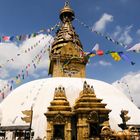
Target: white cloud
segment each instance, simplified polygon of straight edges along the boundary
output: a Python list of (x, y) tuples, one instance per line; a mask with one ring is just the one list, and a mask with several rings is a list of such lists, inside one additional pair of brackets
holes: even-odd
[(115, 32), (113, 33), (113, 37), (116, 38), (121, 34), (123, 29), (119, 26), (116, 26)]
[(0, 88), (1, 88), (8, 83), (7, 82), (6, 80), (1, 80), (0, 78)]
[(106, 27), (107, 23), (114, 21), (113, 20), (113, 16), (109, 14), (105, 13), (104, 13), (100, 19), (94, 24), (93, 29), (93, 30), (100, 31), (104, 31)]
[[(0, 46), (0, 65), (2, 65), (2, 68), (0, 70), (0, 78), (5, 78), (9, 76), (11, 71), (19, 71), (26, 68), (25, 67), (29, 64), (32, 64), (32, 61), (35, 56), (44, 48), (44, 46), (49, 44), (48, 42), (52, 37), (50, 35), (48, 36), (41, 34), (34, 38), (32, 38), (23, 42), (20, 46), (15, 45), (17, 44), (11, 43), (1, 43)], [(45, 68), (47, 69), (49, 65), (48, 66), (49, 57), (48, 59), (48, 54), (45, 54), (41, 61), (37, 67), (39, 69)], [(31, 65), (30, 69), (33, 74), (35, 71), (34, 67), (32, 66)], [(25, 53), (25, 50), (28, 50), (29, 47), (30, 49), (32, 45), (33, 47), (33, 49), (29, 51), (26, 52), (28, 53)], [(38, 45), (34, 48), (34, 46), (38, 41)], [(20, 54), (20, 56), (17, 56), (17, 54)], [(13, 58), (14, 61), (10, 60)], [(39, 44), (39, 40), (41, 40), (40, 42)], [(6, 61), (8, 60), (9, 62)], [(43, 38), (44, 36), (44, 40)]]
[(111, 63), (106, 61), (100, 60), (98, 63), (102, 66), (111, 66), (112, 64)]
[(3, 79), (7, 78), (8, 76), (9, 78), (9, 74), (8, 70), (4, 69), (2, 70), (0, 70), (0, 77)]
[(113, 38), (118, 40), (119, 41), (124, 43), (125, 44), (130, 44), (133, 40), (130, 34), (131, 30), (133, 27), (132, 25), (128, 26), (123, 28), (119, 26), (116, 26), (115, 32), (113, 34)]
[[(29, 69), (28, 68), (29, 75), (35, 78), (39, 78), (40, 76), (44, 75), (44, 73), (43, 71), (47, 70), (49, 66), (49, 56), (47, 51), (42, 57), (42, 58), (38, 65), (35, 61), (37, 68), (36, 70), (33, 66), (33, 65), (32, 61), (35, 57), (37, 54), (41, 54), (40, 52), (46, 45), (46, 49), (47, 49), (50, 43), (49, 44), (50, 39), (52, 44), (53, 40), (53, 37), (50, 35), (46, 36), (46, 35), (41, 34), (36, 37), (29, 39), (25, 41), (20, 45), (18, 46), (17, 44), (13, 43), (0, 43), (0, 66), (1, 64), (2, 68), (0, 68), (0, 90), (4, 91), (4, 96), (7, 96), (10, 90), (10, 86), (11, 82), (9, 83), (7, 83), (7, 81), (15, 79), (15, 77), (19, 74), (21, 74), (22, 70), (26, 70), (26, 67), (29, 63), (31, 65)], [(27, 53), (25, 53), (25, 50), (27, 50)], [(0, 100), (0, 101), (2, 100), (1, 95)], [(7, 80), (2, 80), (2, 79), (6, 79)], [(20, 54), (19, 56), (16, 54)], [(23, 73), (25, 74), (26, 71)], [(39, 42), (38, 43), (38, 44), (35, 43)], [(31, 45), (32, 46), (32, 50), (31, 47)], [(33, 46), (35, 45), (36, 47)], [(30, 47), (30, 50), (27, 49), (29, 49)], [(12, 59), (14, 60), (11, 60)], [(5, 87), (7, 88), (4, 88)]]
[[(33, 65), (32, 61), (35, 57), (38, 53), (39, 54), (42, 49), (47, 49), (49, 45), (49, 44), (53, 42), (53, 37), (50, 35), (46, 36), (46, 35), (41, 34), (36, 37), (29, 39), (25, 41), (21, 44), (18, 46), (17, 44), (13, 43), (0, 43), (0, 66), (2, 66), (0, 69), (0, 89), (2, 92), (0, 96), (0, 101), (2, 101), (2, 93), (4, 93), (4, 97), (5, 97), (9, 94), (10, 90), (11, 82), (9, 84), (8, 81), (16, 77), (19, 73), (20, 72), (22, 72), (22, 70), (25, 70), (27, 65), (29, 64), (31, 65), (28, 71), (31, 76), (35, 78), (38, 78), (45, 74), (44, 70), (45, 71), (47, 72), (49, 61), (49, 57), (48, 52), (44, 54), (39, 64), (37, 64), (37, 69), (34, 68)], [(27, 53), (25, 53), (25, 50), (27, 50)], [(2, 79), (6, 79), (7, 80), (2, 80)], [(16, 54), (20, 54), (19, 56)], [(48, 41), (52, 40), (51, 41), (51, 42)], [(31, 45), (32, 46), (32, 50), (31, 47)], [(46, 48), (43, 47), (46, 46)], [(29, 49), (30, 47), (30, 50), (27, 49)], [(37, 43), (39, 44), (36, 44)], [(35, 46), (37, 47), (34, 47)], [(11, 60), (12, 59), (14, 60)]]
[[(111, 66), (112, 64), (111, 63), (104, 60), (101, 60), (92, 64), (93, 66), (103, 66), (104, 68), (105, 66)], [(91, 65), (91, 64), (90, 64)]]
[(127, 74), (119, 80), (121, 82), (117, 83), (119, 82), (117, 81), (112, 84), (119, 89), (124, 93), (131, 99), (132, 98), (135, 104), (139, 107), (140, 107), (140, 101), (139, 103), (140, 97), (140, 71), (136, 72), (131, 72)]
[(139, 29), (136, 31), (137, 35), (140, 35), (140, 29)]

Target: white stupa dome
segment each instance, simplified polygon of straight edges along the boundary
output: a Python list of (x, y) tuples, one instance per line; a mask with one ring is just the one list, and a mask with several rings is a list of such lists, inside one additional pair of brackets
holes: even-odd
[(33, 119), (32, 128), (34, 129), (35, 133), (35, 137), (39, 137), (43, 138), (44, 137), (46, 133), (45, 132), (47, 124), (46, 123), (46, 118), (44, 114), (45, 113), (47, 112), (47, 107), (50, 106), (50, 102), (53, 100), (54, 92), (55, 88), (61, 86), (65, 88), (67, 98), (70, 103), (71, 106), (73, 106), (75, 102), (76, 98), (80, 97), (79, 96), (80, 91), (83, 89), (83, 84), (86, 80), (89, 85), (93, 85), (97, 98), (103, 99), (103, 101), (102, 102), (107, 104), (106, 108), (110, 109), (112, 110), (109, 115), (109, 119), (110, 123), (112, 129), (117, 130), (119, 130), (118, 124), (123, 122), (122, 121), (120, 117), (120, 112), (123, 108), (124, 109), (129, 111), (128, 115), (132, 117), (131, 118), (128, 122), (128, 124), (140, 124), (140, 110), (120, 91), (116, 89), (116, 88), (109, 84), (101, 81), (83, 78), (50, 78), (46, 79), (43, 79), (30, 82), (25, 84), (21, 86), (16, 89), (9, 95), (5, 99), (0, 105), (0, 107), (2, 111), (2, 116), (1, 125), (3, 126), (24, 125), (28, 125), (20, 119), (24, 116), (23, 115), (21, 111), (25, 110), (29, 110), (33, 104)]

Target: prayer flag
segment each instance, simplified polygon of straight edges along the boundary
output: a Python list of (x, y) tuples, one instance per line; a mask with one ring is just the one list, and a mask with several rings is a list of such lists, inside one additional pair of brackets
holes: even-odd
[(128, 51), (132, 51), (138, 53), (140, 53), (140, 43), (139, 43), (137, 44), (136, 44), (132, 47), (127, 50)]
[(20, 37), (18, 36), (16, 36), (16, 38), (18, 41)]
[(20, 84), (20, 82), (21, 82), (19, 77), (17, 75), (15, 80), (16, 84)]
[(89, 54), (89, 56), (90, 58), (96, 56), (96, 54), (92, 53), (93, 54)]
[(37, 33), (33, 33), (32, 36), (32, 37), (36, 37), (37, 35)]
[(41, 29), (38, 33), (40, 34), (41, 33), (45, 32), (45, 29)]
[(86, 55), (84, 58), (85, 63), (86, 62), (89, 62), (89, 55)]
[[(95, 45), (92, 50), (91, 52), (87, 52), (86, 55), (86, 56), (95, 56), (96, 51), (99, 49), (99, 44), (95, 44)], [(93, 54), (94, 55), (92, 55), (92, 54)]]
[(108, 40), (110, 40), (112, 39), (108, 36), (106, 36), (104, 37)]
[(36, 65), (34, 63), (33, 65), (36, 70)]
[(10, 81), (12, 85), (14, 82), (14, 80), (13, 80)]
[(28, 36), (28, 39), (30, 39), (32, 35), (30, 33)]
[(99, 49), (99, 45), (100, 44), (96, 43), (91, 52), (93, 53), (95, 51), (96, 53)]
[(13, 88), (11, 84), (10, 89), (11, 92)]
[(82, 50), (80, 53), (80, 57), (83, 57), (84, 56), (84, 52)]
[(136, 63), (132, 61), (131, 61), (129, 57), (122, 52), (118, 52), (121, 57), (121, 58), (130, 63), (132, 64), (130, 65), (134, 65)]
[(24, 74), (22, 74), (22, 78), (24, 81)]
[(10, 37), (8, 36), (4, 36), (2, 37), (3, 41), (9, 41), (10, 39)]
[(30, 66), (30, 64), (28, 64), (28, 69)]
[(26, 40), (27, 36), (25, 35), (21, 35), (21, 41), (22, 41)]
[(113, 52), (114, 51), (108, 51), (104, 54), (109, 54)]
[(20, 42), (22, 40), (22, 36), (20, 34), (19, 38)]
[(120, 54), (119, 56), (118, 52), (111, 52), (110, 54), (115, 61), (120, 61), (121, 59)]
[(49, 29), (47, 29), (47, 32), (50, 33), (52, 31)]
[(103, 50), (98, 50), (97, 49), (96, 54), (100, 56), (103, 55), (104, 55), (104, 54)]
[(10, 41), (13, 41), (14, 40), (14, 36), (11, 36), (10, 39)]
[(2, 99), (4, 99), (5, 98), (4, 93), (1, 93)]
[(28, 71), (26, 71), (26, 76), (28, 76)]

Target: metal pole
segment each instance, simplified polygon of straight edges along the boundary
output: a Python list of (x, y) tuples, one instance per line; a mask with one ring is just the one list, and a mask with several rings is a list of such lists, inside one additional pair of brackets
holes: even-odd
[(33, 113), (33, 106), (31, 106), (31, 120), (29, 129), (30, 131), (30, 140), (32, 140), (32, 125)]

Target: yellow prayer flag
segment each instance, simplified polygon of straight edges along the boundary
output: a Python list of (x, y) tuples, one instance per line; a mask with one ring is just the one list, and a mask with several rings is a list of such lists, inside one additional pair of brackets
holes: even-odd
[(93, 57), (97, 55), (93, 53), (89, 55), (89, 57)]
[(20, 84), (21, 82), (20, 78), (16, 79), (18, 78), (15, 79), (16, 84)]
[(110, 54), (115, 61), (120, 61), (121, 59), (121, 58), (117, 52), (114, 52), (110, 53)]

